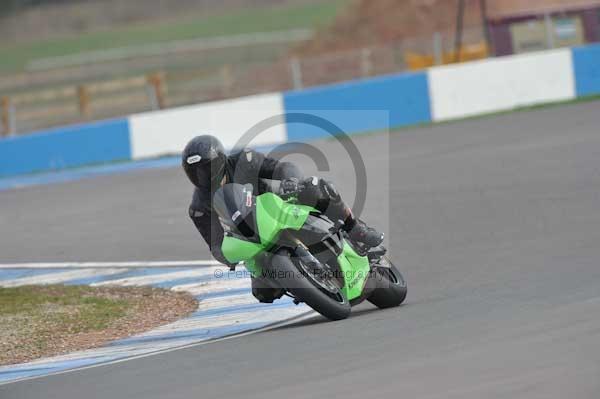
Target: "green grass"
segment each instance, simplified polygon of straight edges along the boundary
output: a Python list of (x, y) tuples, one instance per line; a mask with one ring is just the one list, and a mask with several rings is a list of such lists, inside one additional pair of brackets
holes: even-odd
[(118, 320), (126, 316), (127, 309), (131, 305), (130, 301), (95, 294), (95, 288), (83, 286), (48, 285), (50, 286), (25, 286), (13, 288), (0, 288), (0, 364), (9, 364), (41, 356), (51, 350), (60, 352), (61, 341), (68, 337), (73, 337), (80, 333), (90, 333), (101, 332)]
[(42, 329), (53, 328), (63, 329), (72, 333), (101, 330), (107, 327), (109, 323), (124, 316), (129, 304), (126, 300), (106, 298), (94, 295), (94, 288), (83, 286), (27, 286), (12, 288), (0, 288), (0, 320), (14, 316), (18, 316), (17, 320), (27, 320), (28, 326), (43, 325)]
[(88, 33), (79, 36), (12, 45), (0, 45), (0, 72), (5, 72), (23, 70), (27, 63), (35, 59), (59, 56), (119, 47), (197, 38), (302, 28), (315, 28), (330, 22), (337, 13), (350, 0), (332, 0), (309, 4), (247, 9), (219, 15), (191, 17), (187, 19), (164, 23), (140, 25), (117, 30)]
[(113, 340), (128, 336), (174, 320), (197, 309), (197, 302), (191, 295), (150, 287), (127, 287), (107, 286), (103, 287), (52, 285), (0, 288), (0, 365), (20, 363), (45, 356), (50, 356), (71, 351), (91, 348)]

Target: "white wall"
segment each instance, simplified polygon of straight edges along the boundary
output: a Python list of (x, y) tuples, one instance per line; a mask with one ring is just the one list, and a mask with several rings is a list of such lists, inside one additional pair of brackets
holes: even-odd
[(521, 107), (538, 103), (575, 99), (575, 86), (571, 50), (566, 48), (551, 51), (484, 60), (457, 65), (453, 65), (431, 68), (429, 72), (429, 86), (433, 121), (440, 121)]
[[(270, 117), (284, 114), (282, 93), (273, 93), (191, 106), (156, 112), (134, 115), (130, 117), (130, 134), (132, 159), (152, 157), (168, 154), (176, 154), (180, 153), (188, 141), (196, 135), (209, 134), (217, 136), (227, 149), (231, 149), (246, 132), (256, 124)], [(260, 133), (251, 143), (252, 147), (285, 142), (287, 137), (285, 124), (280, 124)]]

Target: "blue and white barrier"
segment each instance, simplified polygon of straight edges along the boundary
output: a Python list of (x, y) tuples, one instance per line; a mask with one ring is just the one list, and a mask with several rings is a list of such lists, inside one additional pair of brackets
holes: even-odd
[(42, 171), (77, 167), (91, 164), (111, 162), (130, 159), (130, 134), (129, 123), (127, 119), (118, 119), (81, 125), (77, 125), (21, 136), (0, 139), (0, 176), (7, 176)]
[[(426, 123), (431, 121), (430, 104), (428, 90), (427, 73), (421, 72), (386, 76), (319, 87), (298, 91), (284, 93), (284, 109), (286, 113), (309, 113), (323, 118), (333, 123), (345, 132), (350, 133), (374, 131), (394, 127)], [(328, 133), (314, 126), (298, 123), (287, 123), (287, 140), (291, 142), (304, 141), (326, 136)]]
[(441, 121), (472, 116), (542, 103), (575, 99), (574, 77), (572, 71), (571, 51), (567, 48), (559, 50), (477, 61), (469, 63), (450, 65), (434, 68), (429, 71), (430, 98), (433, 112), (433, 121)]
[[(282, 93), (273, 93), (178, 108), (157, 112), (134, 115), (129, 118), (131, 149), (130, 157), (135, 160), (169, 154), (175, 154), (180, 152), (190, 139), (199, 134), (218, 134), (220, 139), (226, 148), (233, 148), (242, 134), (256, 124), (267, 118), (284, 113)], [(252, 144), (259, 145), (266, 145), (282, 143), (287, 141), (285, 125), (278, 125), (259, 136)]]
[(577, 97), (581, 97), (600, 94), (600, 44), (596, 45), (576, 48), (572, 49), (573, 65), (573, 75), (575, 76), (576, 84), (576, 93)]
[[(461, 118), (537, 104), (559, 101), (600, 94), (600, 44), (568, 49), (561, 49), (431, 68), (425, 72), (397, 74), (318, 87), (300, 91), (266, 94), (136, 115), (127, 118), (56, 129), (0, 140), (0, 177), (126, 160), (135, 160), (179, 153), (190, 138), (201, 133), (217, 133), (227, 148), (232, 148), (246, 131), (257, 123), (271, 117), (282, 116), (282, 121), (260, 134), (251, 144), (259, 146), (277, 144), (293, 141), (307, 141), (328, 134), (316, 127), (283, 119), (283, 115), (289, 113), (308, 113), (328, 119), (349, 134)], [(361, 112), (371, 111), (371, 117), (365, 117)]]

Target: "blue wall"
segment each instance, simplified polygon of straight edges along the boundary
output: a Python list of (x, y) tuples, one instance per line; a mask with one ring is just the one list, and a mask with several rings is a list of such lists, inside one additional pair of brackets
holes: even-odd
[(600, 44), (599, 44), (572, 49), (575, 80), (576, 84), (576, 95), (579, 97), (600, 94)]
[(127, 119), (118, 119), (56, 129), (15, 137), (0, 140), (0, 176), (5, 176), (74, 167), (97, 163), (116, 161), (130, 158), (129, 124)]
[[(331, 121), (346, 133), (353, 133), (373, 131), (431, 122), (430, 95), (427, 72), (419, 72), (385, 76), (283, 93), (284, 110), (289, 114), (305, 112)], [(128, 119), (119, 119), (57, 129), (0, 140), (0, 176), (8, 176), (131, 159), (130, 133)], [(600, 44), (572, 49), (574, 77), (577, 97), (600, 94)], [(288, 141), (305, 141), (330, 135), (325, 130), (288, 115), (287, 120)]]
[[(431, 117), (427, 73), (422, 72), (379, 77), (340, 84), (331, 85), (305, 90), (284, 93), (284, 108), (286, 113), (305, 112), (322, 117), (332, 122), (346, 133), (352, 133), (379, 130), (389, 128), (431, 122)], [(291, 123), (288, 118), (288, 141), (304, 141), (329, 135), (323, 129), (303, 123)], [(352, 111), (375, 111), (371, 113), (354, 112)]]

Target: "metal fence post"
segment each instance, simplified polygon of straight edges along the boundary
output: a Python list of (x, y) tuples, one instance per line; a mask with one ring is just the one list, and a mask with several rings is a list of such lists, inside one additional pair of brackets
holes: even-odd
[(456, 26), (455, 39), (454, 52), (455, 50), (454, 62), (461, 62), (461, 55), (463, 43), (464, 27), (465, 5), (465, 0), (459, 0)]
[(290, 68), (292, 79), (293, 88), (297, 90), (298, 90), (303, 88), (301, 64), (299, 59), (295, 57), (294, 57), (290, 59)]
[(90, 118), (91, 114), (90, 109), (90, 97), (88, 89), (85, 85), (81, 85), (77, 87), (77, 91), (79, 110), (81, 116), (85, 118)]
[(2, 129), (0, 132), (3, 135), (12, 135), (16, 133), (16, 123), (15, 110), (13, 105), (9, 97), (2, 97), (0, 102), (1, 112), (1, 121)]
[(442, 37), (440, 32), (435, 32), (433, 35), (433, 49), (434, 59), (435, 65), (440, 65), (443, 63), (442, 46)]
[(231, 65), (228, 64), (223, 66), (221, 70), (221, 74), (223, 86), (223, 93), (225, 96), (229, 95), (233, 86), (233, 77)]
[(165, 108), (164, 83), (164, 78), (162, 73), (155, 73), (147, 76), (148, 88), (149, 95), (152, 108), (156, 110)]
[(372, 72), (372, 60), (371, 58), (372, 52), (370, 48), (363, 48), (361, 51), (361, 66), (362, 74), (365, 78), (366, 77), (370, 76)]
[(0, 100), (1, 110), (1, 115), (2, 129), (1, 131), (2, 135), (8, 135), (9, 133), (9, 106), (10, 102), (8, 98), (9, 97), (2, 97), (1, 102)]
[(552, 49), (555, 47), (553, 31), (553, 22), (551, 17), (550, 14), (545, 14), (544, 17), (546, 31), (547, 48)]

